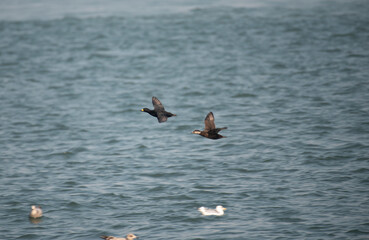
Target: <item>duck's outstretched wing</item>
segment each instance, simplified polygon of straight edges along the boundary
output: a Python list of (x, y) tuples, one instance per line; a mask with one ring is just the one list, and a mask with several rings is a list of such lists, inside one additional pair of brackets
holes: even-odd
[(205, 121), (205, 126), (204, 131), (209, 131), (213, 129), (215, 129), (214, 116), (212, 112), (209, 112), (206, 117), (204, 123)]
[(164, 107), (161, 102), (157, 98), (153, 96), (152, 99), (152, 101), (154, 108), (155, 111), (163, 111), (165, 110)]

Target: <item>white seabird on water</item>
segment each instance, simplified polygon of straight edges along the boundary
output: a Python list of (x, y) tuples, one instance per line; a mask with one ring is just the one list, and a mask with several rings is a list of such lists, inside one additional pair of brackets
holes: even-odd
[(109, 240), (129, 240), (138, 239), (139, 237), (131, 233), (129, 234), (124, 238), (120, 238), (112, 236), (104, 236), (106, 235), (100, 236), (102, 239)]
[(42, 217), (42, 213), (43, 213), (41, 208), (40, 206), (36, 206), (34, 205), (30, 208), (32, 208), (31, 213), (30, 211), (29, 217), (34, 218), (38, 218)]
[(204, 215), (208, 216), (209, 215), (221, 216), (224, 215), (224, 210), (225, 210), (227, 209), (220, 205), (219, 205), (215, 208), (217, 209), (211, 209), (203, 207), (198, 208), (198, 212), (199, 211)]

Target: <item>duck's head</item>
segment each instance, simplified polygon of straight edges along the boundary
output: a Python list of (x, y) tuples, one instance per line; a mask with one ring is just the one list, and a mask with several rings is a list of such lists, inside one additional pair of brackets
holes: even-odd
[(201, 134), (201, 131), (199, 130), (195, 130), (191, 133), (196, 134)]
[(144, 108), (139, 111), (143, 112), (147, 112), (151, 111), (147, 108)]

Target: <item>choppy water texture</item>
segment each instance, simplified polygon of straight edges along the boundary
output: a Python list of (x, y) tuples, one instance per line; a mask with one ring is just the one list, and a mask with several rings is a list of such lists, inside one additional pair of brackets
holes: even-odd
[[(131, 232), (145, 239), (369, 239), (369, 69), (369, 1), (184, 1), (73, 1), (25, 1), (2, 1), (0, 9), (0, 179), (1, 239), (98, 239), (101, 234), (121, 236)], [(215, 141), (191, 134), (193, 129), (203, 129), (203, 121), (209, 110), (214, 113), (217, 127), (229, 127), (221, 133), (228, 138)], [(151, 96), (158, 96), (168, 111), (178, 114), (162, 124), (139, 109), (151, 106)], [(201, 206), (212, 207), (222, 205), (228, 209), (223, 217), (203, 217), (196, 209)], [(43, 206), (44, 216), (40, 221), (29, 221), (28, 214), (32, 204)]]

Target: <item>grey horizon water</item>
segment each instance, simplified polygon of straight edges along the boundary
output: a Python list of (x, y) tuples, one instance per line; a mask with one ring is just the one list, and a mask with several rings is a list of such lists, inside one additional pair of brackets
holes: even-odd
[[(369, 138), (369, 96), (368, 78), (369, 28), (368, 1), (222, 1), (124, 1), (24, 1), (0, 1), (0, 226), (2, 239), (98, 239), (102, 234), (120, 236), (132, 232), (144, 239), (369, 239)], [(191, 134), (193, 129), (204, 129), (203, 121), (209, 110), (214, 113), (216, 126), (229, 128), (221, 132), (227, 138), (215, 141)], [(159, 97), (167, 110), (178, 115), (161, 124), (148, 114), (138, 111), (144, 107), (152, 108), (151, 96)], [(223, 217), (203, 217), (196, 209), (201, 206), (212, 207), (222, 205), (228, 209)], [(32, 204), (43, 206), (44, 218), (29, 222), (28, 215)]]

